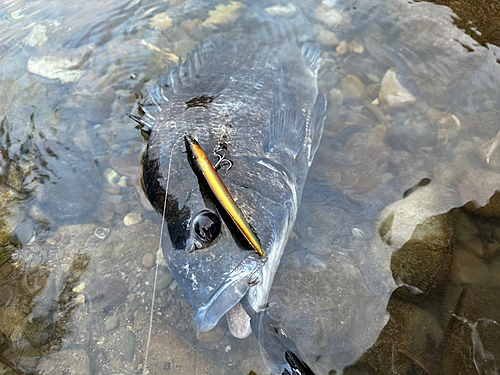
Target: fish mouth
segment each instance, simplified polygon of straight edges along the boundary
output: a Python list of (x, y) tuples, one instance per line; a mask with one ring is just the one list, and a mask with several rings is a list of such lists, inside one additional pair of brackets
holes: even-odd
[(255, 285), (255, 281), (258, 276), (263, 277), (259, 273), (260, 268), (264, 265), (264, 261), (251, 256), (244, 259), (228, 276), (220, 285), (207, 303), (197, 309), (193, 315), (193, 321), (197, 328), (202, 332), (206, 332), (215, 327), (220, 319), (243, 298), (251, 285)]

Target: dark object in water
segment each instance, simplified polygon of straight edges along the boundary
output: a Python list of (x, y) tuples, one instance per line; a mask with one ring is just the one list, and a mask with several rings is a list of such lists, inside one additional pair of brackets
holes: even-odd
[[(139, 117), (131, 116), (149, 135), (147, 148), (143, 158), (143, 181), (147, 196), (153, 206), (165, 219), (162, 244), (164, 258), (186, 299), (194, 310), (193, 321), (200, 331), (209, 331), (227, 313), (230, 328), (233, 335), (242, 338), (251, 334), (250, 319), (231, 319), (232, 310), (245, 295), (255, 312), (264, 309), (277, 267), (294, 223), (306, 176), (321, 138), (325, 117), (326, 101), (316, 85), (321, 51), (311, 42), (298, 42), (293, 32), (273, 20), (264, 18), (241, 26), (250, 28), (240, 31), (237, 38), (212, 39), (199, 46), (186, 60), (149, 88), (145, 100), (138, 108)], [(221, 172), (219, 176), (260, 241), (266, 261), (239, 241), (215, 201), (204, 190), (186, 159), (183, 135), (197, 133), (199, 146), (207, 150), (219, 145), (234, 163), (231, 169)], [(214, 234), (212, 241), (200, 241), (201, 229)]]
[(266, 309), (258, 313), (253, 309), (244, 297), (240, 303), (251, 319), (252, 330), (258, 341), (261, 347), (265, 352), (271, 361), (276, 365), (283, 375), (315, 375), (308, 365), (302, 359), (302, 354), (295, 344), (288, 336), (275, 320), (270, 317)]

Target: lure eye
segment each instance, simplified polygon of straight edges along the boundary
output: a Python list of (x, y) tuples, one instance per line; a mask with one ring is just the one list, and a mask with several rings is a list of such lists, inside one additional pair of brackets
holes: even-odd
[(193, 228), (194, 232), (200, 241), (207, 243), (215, 240), (220, 233), (221, 229), (221, 222), (218, 216), (214, 213), (210, 211), (203, 211), (194, 218), (193, 223)]

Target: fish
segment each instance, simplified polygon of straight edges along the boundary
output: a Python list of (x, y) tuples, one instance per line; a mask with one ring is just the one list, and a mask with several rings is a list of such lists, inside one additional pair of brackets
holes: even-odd
[[(164, 222), (161, 243), (164, 260), (193, 311), (193, 322), (201, 332), (209, 331), (226, 315), (231, 333), (236, 337), (243, 338), (251, 334), (250, 318), (239, 302), (245, 297), (254, 312), (264, 311), (271, 286), (288, 238), (292, 230), (306, 177), (321, 139), (326, 115), (326, 100), (316, 84), (320, 61), (320, 50), (313, 41), (298, 42), (290, 31), (266, 22), (252, 23), (252, 29), (236, 38), (230, 35), (210, 38), (179, 64), (146, 88), (145, 99), (138, 104), (137, 115), (129, 115), (149, 135), (142, 162), (143, 168), (142, 182), (147, 197)], [(260, 244), (263, 256), (234, 230), (221, 209), (193, 171), (186, 156), (185, 134), (197, 134), (197, 142), (215, 164), (217, 150), (224, 149), (226, 159), (232, 163), (232, 168), (219, 168), (218, 175)]]

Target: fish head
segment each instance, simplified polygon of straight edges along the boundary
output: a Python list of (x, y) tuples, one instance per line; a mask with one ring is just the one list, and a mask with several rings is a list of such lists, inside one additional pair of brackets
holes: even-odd
[[(167, 169), (161, 173), (155, 172), (159, 177), (155, 179), (146, 179), (148, 173), (153, 173), (146, 168), (144, 182), (147, 195), (155, 208), (163, 217), (162, 241), (161, 245), (165, 261), (189, 304), (194, 311), (193, 320), (199, 331), (207, 331), (213, 328), (218, 322), (261, 278), (261, 269), (266, 260), (244, 244), (229, 226), (210, 196), (206, 192), (191, 169), (185, 153), (179, 152), (177, 156), (170, 158), (170, 174)], [(168, 190), (166, 203), (164, 194)]]

